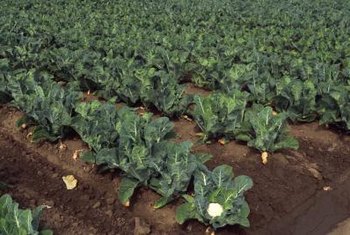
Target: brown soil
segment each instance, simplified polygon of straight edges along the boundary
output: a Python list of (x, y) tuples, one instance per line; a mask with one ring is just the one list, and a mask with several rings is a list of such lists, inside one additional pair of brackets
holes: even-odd
[(70, 174), (70, 171), (58, 167), (24, 146), (10, 137), (3, 133), (0, 136), (0, 150), (3, 154), (1, 156), (0, 178), (14, 187), (7, 190), (22, 206), (32, 208), (38, 205), (47, 205), (52, 208), (44, 210), (43, 223), (46, 227), (51, 228), (61, 234), (97, 234), (95, 233), (105, 234), (116, 229), (122, 233), (125, 233), (132, 228), (132, 217), (130, 213), (119, 205), (115, 205), (113, 195), (109, 196), (112, 204), (106, 203), (101, 199), (105, 197), (106, 193), (101, 191), (92, 184), (82, 178), (78, 177), (79, 183), (79, 187), (75, 190), (67, 191), (61, 179), (62, 176)]
[[(175, 129), (178, 134), (176, 141), (190, 140), (195, 143), (194, 151), (207, 152), (213, 154), (213, 159), (207, 163), (210, 169), (220, 164), (227, 164), (232, 166), (236, 175), (242, 174), (249, 175), (254, 180), (254, 186), (247, 194), (247, 200), (251, 208), (250, 220), (252, 228), (242, 229), (235, 226), (219, 230), (217, 234), (250, 234), (254, 235), (275, 234), (309, 234), (325, 234), (350, 215), (350, 137), (335, 133), (314, 123), (293, 126), (290, 132), (299, 139), (300, 147), (298, 151), (286, 150), (270, 156), (267, 166), (261, 163), (259, 153), (242, 144), (231, 142), (223, 146), (218, 143), (202, 144), (196, 136), (195, 123), (181, 119), (175, 122)], [(6, 190), (24, 207), (33, 207), (43, 204), (50, 205), (52, 209), (45, 209), (42, 225), (51, 228), (58, 234), (131, 234), (135, 227), (134, 221), (141, 219), (143, 230), (150, 228), (152, 234), (204, 234), (206, 227), (196, 222), (190, 222), (180, 226), (176, 224), (175, 217), (176, 204), (172, 204), (162, 209), (156, 210), (152, 209), (152, 204), (159, 196), (147, 189), (140, 189), (130, 208), (124, 207), (115, 199), (120, 177), (118, 172), (99, 174), (96, 168), (72, 158), (74, 150), (87, 148), (76, 136), (62, 141), (67, 145), (67, 150), (59, 152), (57, 144), (44, 143), (40, 144), (32, 144), (25, 138), (30, 130), (18, 130), (15, 126), (15, 122), (22, 114), (12, 108), (4, 107), (0, 109), (0, 149), (1, 153), (0, 180), (15, 186)], [(78, 187), (70, 191), (66, 190), (61, 177), (72, 173), (79, 181)], [(136, 231), (141, 230), (136, 225)]]

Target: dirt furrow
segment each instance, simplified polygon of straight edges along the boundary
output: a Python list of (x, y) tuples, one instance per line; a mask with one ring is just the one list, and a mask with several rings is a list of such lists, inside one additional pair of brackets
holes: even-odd
[(49, 162), (45, 161), (43, 157), (25, 148), (17, 142), (0, 134), (0, 150), (1, 154), (0, 177), (8, 184), (14, 186), (6, 189), (23, 207), (34, 207), (40, 205), (48, 205), (51, 209), (45, 209), (44, 212), (43, 222), (45, 226), (52, 229), (60, 234), (110, 234), (111, 231), (117, 231), (121, 234), (126, 234), (133, 229), (133, 216), (123, 208), (115, 209), (113, 205), (109, 205), (105, 202), (100, 200), (105, 196), (83, 179), (78, 177), (79, 185), (76, 189), (67, 191), (61, 177), (71, 172), (59, 168)]

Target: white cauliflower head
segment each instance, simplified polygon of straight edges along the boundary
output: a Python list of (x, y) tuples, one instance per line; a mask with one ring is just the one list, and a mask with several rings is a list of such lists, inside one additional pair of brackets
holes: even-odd
[(208, 213), (212, 218), (220, 216), (223, 212), (224, 210), (222, 206), (218, 203), (210, 203), (207, 210)]

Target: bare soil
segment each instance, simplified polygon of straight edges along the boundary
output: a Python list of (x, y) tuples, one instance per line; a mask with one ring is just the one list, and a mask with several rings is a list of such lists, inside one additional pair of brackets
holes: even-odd
[[(178, 202), (158, 210), (152, 209), (152, 203), (159, 197), (150, 190), (141, 189), (133, 200), (130, 208), (123, 207), (117, 200), (116, 194), (120, 178), (119, 172), (99, 173), (97, 168), (72, 158), (74, 150), (87, 148), (76, 135), (62, 141), (68, 148), (60, 152), (58, 143), (53, 144), (44, 142), (40, 144), (31, 143), (26, 137), (30, 130), (20, 130), (15, 127), (15, 122), (22, 114), (13, 108), (0, 107), (0, 180), (14, 186), (1, 193), (9, 193), (24, 207), (33, 207), (44, 204), (52, 208), (44, 210), (42, 226), (53, 229), (56, 234), (140, 234), (150, 232), (154, 234), (204, 234), (206, 227), (194, 221), (179, 226), (175, 220), (175, 212)], [(326, 234), (335, 228), (337, 224), (350, 216), (350, 137), (319, 126), (315, 123), (291, 126), (291, 133), (298, 138), (301, 148), (297, 151), (286, 150), (272, 155), (267, 165), (261, 163), (260, 154), (242, 144), (234, 142), (222, 145), (214, 141), (210, 144), (203, 144), (196, 136), (197, 130), (194, 122), (181, 119), (175, 121), (175, 129), (178, 135), (175, 141), (190, 140), (195, 143), (194, 151), (211, 153), (214, 158), (207, 163), (210, 169), (220, 164), (227, 164), (232, 166), (236, 175), (244, 174), (252, 177), (255, 186), (246, 194), (251, 210), (250, 218), (251, 228), (244, 229), (234, 226), (219, 230), (216, 234), (244, 234), (259, 235), (270, 234), (299, 235)], [(78, 188), (67, 191), (61, 177), (71, 174), (78, 178)]]

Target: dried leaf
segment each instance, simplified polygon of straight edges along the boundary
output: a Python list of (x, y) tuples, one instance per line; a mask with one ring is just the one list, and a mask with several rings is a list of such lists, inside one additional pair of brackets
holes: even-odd
[(123, 204), (125, 207), (130, 207), (130, 201), (129, 200)]
[(220, 145), (225, 145), (228, 141), (224, 138), (222, 138), (218, 140), (218, 143), (222, 144)]
[(324, 186), (323, 189), (325, 191), (331, 191), (333, 189), (329, 186)]
[(212, 235), (213, 232), (214, 234), (215, 235), (215, 233), (211, 227), (207, 227), (206, 231), (205, 229), (205, 234), (206, 234), (210, 235), (208, 234)]
[(26, 136), (27, 140), (28, 139), (34, 134), (31, 132), (29, 132)]
[(75, 161), (76, 160), (80, 157), (80, 152), (84, 151), (82, 150), (75, 150), (72, 157)]
[(262, 162), (264, 165), (267, 164), (268, 160), (268, 152), (263, 152), (261, 155)]
[(76, 188), (78, 182), (73, 175), (66, 175), (68, 176), (63, 176), (62, 178), (64, 182), (66, 185), (67, 190), (71, 190), (75, 188)]
[(323, 180), (321, 179), (323, 178), (321, 174), (317, 169), (310, 167), (307, 166), (307, 170), (312, 174), (312, 176), (319, 180)]
[(59, 141), (59, 151), (63, 151), (67, 149), (67, 145), (62, 143), (63, 142)]
[(192, 122), (193, 120), (189, 117), (187, 115), (183, 115), (182, 118), (188, 121)]

